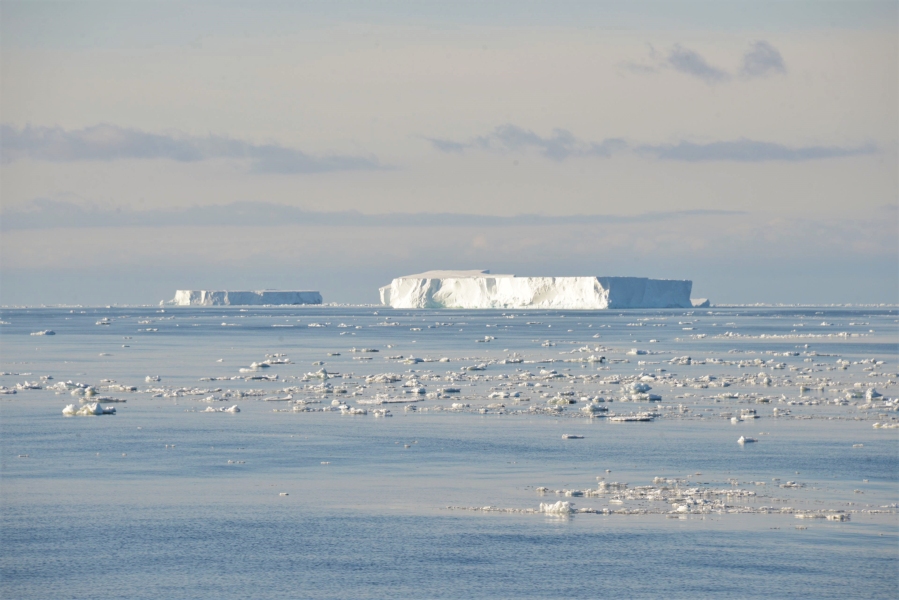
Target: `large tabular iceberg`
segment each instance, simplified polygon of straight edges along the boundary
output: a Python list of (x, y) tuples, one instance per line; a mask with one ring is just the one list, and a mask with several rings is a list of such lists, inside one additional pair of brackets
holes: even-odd
[(173, 301), (175, 305), (187, 306), (192, 305), (209, 306), (222, 305), (286, 305), (309, 304), (322, 304), (322, 298), (318, 291), (285, 291), (273, 290), (251, 291), (218, 291), (196, 290), (177, 290)]
[(492, 275), (487, 271), (431, 271), (397, 278), (389, 285), (380, 288), (381, 303), (396, 308), (464, 308), (612, 309), (625, 308), (691, 308), (692, 281), (686, 280), (662, 280), (634, 277), (517, 277), (513, 275)]

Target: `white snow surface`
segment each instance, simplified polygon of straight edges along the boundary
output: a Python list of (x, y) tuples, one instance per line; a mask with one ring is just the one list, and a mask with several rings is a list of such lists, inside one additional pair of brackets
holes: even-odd
[(249, 291), (221, 291), (199, 290), (177, 290), (173, 301), (174, 305), (187, 306), (245, 305), (286, 305), (309, 304), (322, 304), (322, 295), (316, 291), (291, 291), (271, 290)]
[(491, 274), (487, 271), (429, 271), (424, 273), (395, 278), (391, 284), (380, 288), (381, 303), (396, 308), (458, 308), (462, 309), (495, 308), (588, 309), (650, 308), (689, 308), (693, 306), (690, 297), (692, 282), (688, 280), (663, 280), (634, 277), (524, 277)]

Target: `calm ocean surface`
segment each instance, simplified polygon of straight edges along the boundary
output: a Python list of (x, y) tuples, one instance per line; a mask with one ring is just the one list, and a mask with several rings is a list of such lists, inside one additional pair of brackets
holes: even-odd
[[(11, 389), (27, 381), (43, 387), (0, 396), (0, 596), (7, 598), (456, 598), (736, 597), (895, 598), (899, 583), (899, 429), (874, 429), (874, 422), (897, 423), (890, 399), (898, 397), (899, 317), (895, 309), (726, 309), (611, 311), (428, 311), (324, 307), (222, 308), (10, 309), (0, 310), (0, 386)], [(451, 509), (447, 507), (537, 509), (541, 502), (572, 501), (577, 507), (616, 508), (607, 497), (540, 496), (535, 489), (595, 489), (597, 478), (648, 487), (655, 477), (686, 478), (713, 488), (750, 488), (763, 496), (732, 502), (751, 510), (739, 512), (551, 515), (536, 513)], [(47, 388), (65, 381), (94, 385), (102, 397), (116, 398), (116, 415), (63, 417), (62, 408), (80, 398)], [(658, 411), (652, 423), (618, 423), (583, 417), (581, 396), (603, 396), (612, 412)], [(661, 402), (619, 402), (620, 386), (608, 378), (651, 374)], [(799, 519), (782, 507), (851, 512), (851, 520)], [(835, 405), (848, 391), (871, 387), (884, 395), (865, 408), (865, 398)], [(240, 369), (278, 353), (291, 362), (241, 374)], [(547, 400), (569, 390), (578, 402), (549, 414)], [(369, 410), (368, 415), (346, 415), (331, 409), (332, 399)], [(760, 418), (733, 424), (726, 415), (752, 408)], [(420, 398), (413, 413), (402, 403), (372, 404), (372, 400)], [(392, 384), (366, 382), (367, 375), (400, 374)], [(429, 393), (409, 393), (402, 380), (413, 380)], [(138, 391), (105, 391), (106, 379)], [(449, 386), (461, 389), (451, 397), (432, 394)], [(606, 362), (570, 362), (601, 353)], [(756, 444), (737, 445), (740, 435), (759, 438)], [(389, 408), (393, 417), (375, 418), (377, 408)], [(306, 376), (322, 369), (331, 374), (327, 380)], [(240, 413), (204, 412), (236, 405)], [(755, 384), (763, 371), (773, 382)], [(671, 362), (689, 354), (691, 365)], [(470, 406), (449, 411), (454, 401)], [(780, 488), (788, 480), (803, 487)]]

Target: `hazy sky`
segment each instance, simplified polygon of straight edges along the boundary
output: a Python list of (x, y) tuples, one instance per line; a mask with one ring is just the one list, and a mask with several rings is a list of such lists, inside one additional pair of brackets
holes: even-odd
[(172, 297), (177, 288), (313, 288), (329, 301), (372, 302), (392, 276), (438, 268), (481, 269), (532, 275), (634, 275), (693, 279), (695, 295), (721, 302), (899, 302), (899, 32), (896, 2), (358, 2), (110, 2), (4, 2), (0, 14), (0, 303), (149, 303)]

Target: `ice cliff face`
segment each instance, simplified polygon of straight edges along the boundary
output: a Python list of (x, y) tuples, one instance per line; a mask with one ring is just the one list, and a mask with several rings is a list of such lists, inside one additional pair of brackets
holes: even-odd
[(253, 291), (218, 291), (196, 290), (177, 290), (173, 302), (176, 305), (186, 306), (191, 305), (205, 306), (226, 305), (286, 305), (309, 304), (322, 304), (322, 298), (318, 291), (277, 291), (273, 290)]
[(380, 288), (381, 303), (396, 308), (528, 308), (555, 309), (682, 308), (692, 308), (690, 297), (693, 282), (686, 280), (661, 280), (633, 277), (518, 277), (511, 275), (492, 275), (487, 271), (431, 271), (426, 273), (395, 278), (390, 285)]

